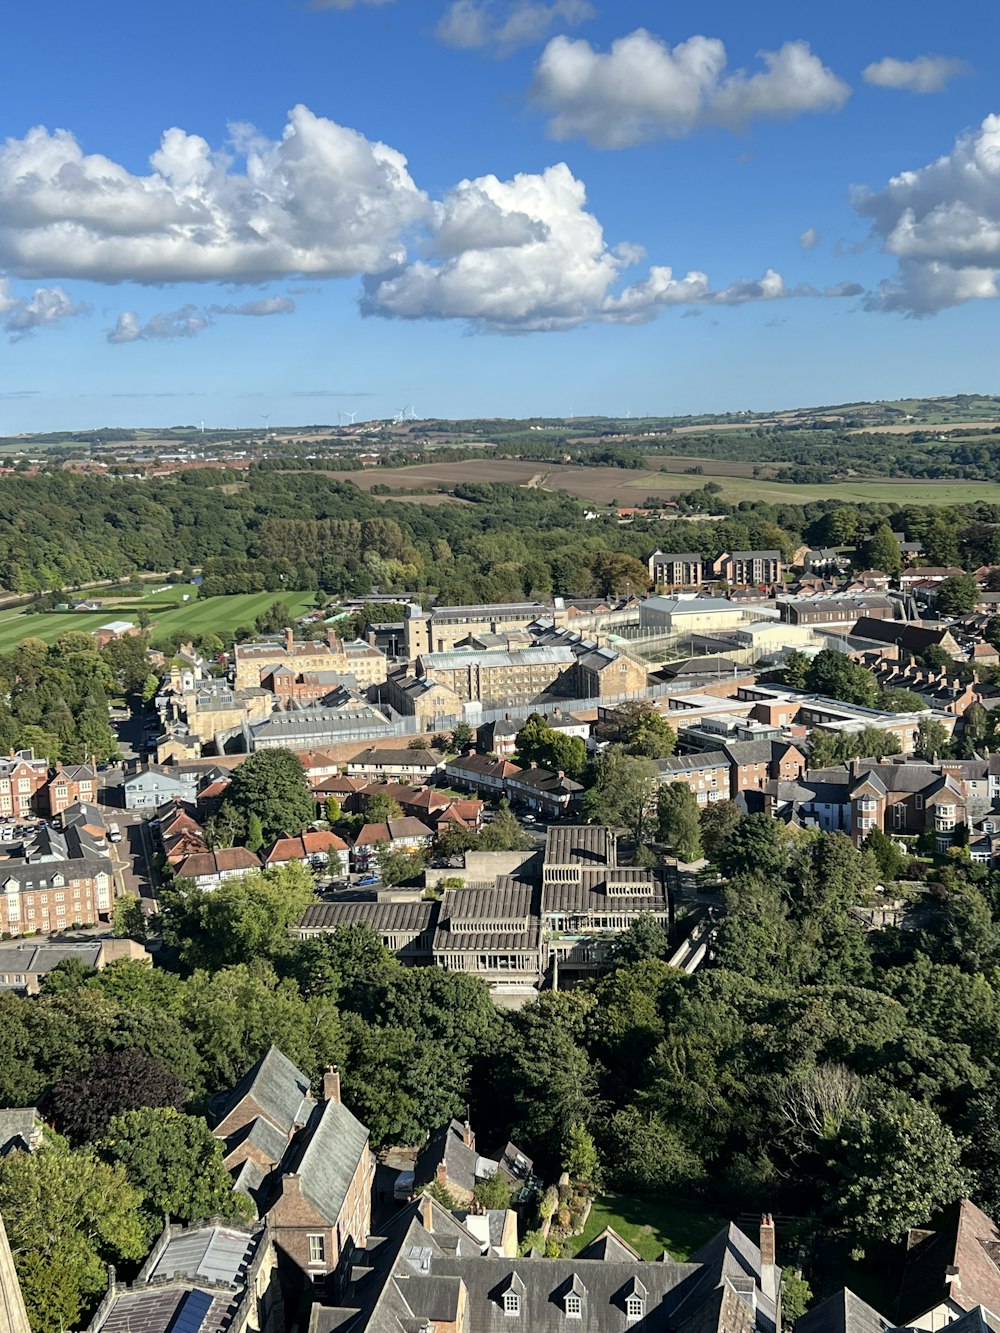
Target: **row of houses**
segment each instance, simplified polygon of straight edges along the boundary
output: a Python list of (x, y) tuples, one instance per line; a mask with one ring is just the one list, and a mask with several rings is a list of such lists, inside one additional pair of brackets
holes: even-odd
[(0, 900), (3, 904), (2, 930), (12, 936), (55, 931), (74, 926), (89, 926), (110, 918), (116, 893), (115, 865), (102, 816), (95, 806), (77, 803), (62, 810), (60, 829), (43, 824), (32, 827), (18, 840), (2, 844), (0, 852)]
[(718, 582), (740, 586), (773, 586), (782, 583), (784, 576), (784, 565), (780, 551), (766, 550), (725, 552), (709, 563), (699, 553), (665, 553), (657, 549), (647, 559), (650, 579), (654, 586), (677, 588), (699, 587), (708, 582)]

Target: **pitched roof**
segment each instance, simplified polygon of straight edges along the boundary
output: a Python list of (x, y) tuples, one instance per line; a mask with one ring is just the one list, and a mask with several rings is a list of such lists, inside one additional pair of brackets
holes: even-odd
[[(967, 1311), (980, 1304), (1000, 1312), (1000, 1231), (991, 1219), (968, 1199), (964, 1199), (947, 1209), (934, 1229), (911, 1231), (899, 1301), (900, 1314), (909, 1323), (948, 1298)], [(950, 1270), (955, 1270), (953, 1281), (949, 1281)]]
[(305, 860), (313, 856), (324, 855), (333, 851), (348, 851), (348, 844), (336, 834), (331, 831), (308, 831), (297, 836), (277, 840), (268, 851), (264, 858), (266, 864)]
[(309, 1079), (276, 1046), (272, 1045), (268, 1050), (218, 1103), (216, 1109), (216, 1123), (221, 1123), (245, 1098), (251, 1098), (269, 1120), (287, 1136), (297, 1124), (305, 1124), (311, 1103)]
[(795, 1322), (795, 1333), (884, 1333), (892, 1326), (890, 1321), (846, 1287), (820, 1303)]
[(316, 1106), (292, 1153), (286, 1161), (285, 1172), (297, 1175), (302, 1192), (332, 1226), (336, 1224), (360, 1161), (366, 1150), (369, 1136), (367, 1129), (341, 1101), (327, 1100)]

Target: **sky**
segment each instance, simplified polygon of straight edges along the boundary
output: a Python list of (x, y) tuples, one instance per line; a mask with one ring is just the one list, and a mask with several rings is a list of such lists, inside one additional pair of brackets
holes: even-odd
[(966, 392), (999, 392), (1000, 265), (1000, 17), (981, 5), (934, 6), (883, 0), (816, 6), (771, 0), (301, 0), (176, 0), (168, 7), (11, 0), (3, 20), (6, 55), (0, 87), (0, 434), (113, 426), (313, 424), (391, 416), (407, 405), (417, 417), (686, 414)]

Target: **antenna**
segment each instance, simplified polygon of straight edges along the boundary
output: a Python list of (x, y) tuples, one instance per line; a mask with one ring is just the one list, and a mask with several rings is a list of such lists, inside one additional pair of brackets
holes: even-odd
[(266, 414), (262, 414), (262, 420), (264, 421), (265, 431), (265, 435), (268, 433), (270, 417), (270, 413)]

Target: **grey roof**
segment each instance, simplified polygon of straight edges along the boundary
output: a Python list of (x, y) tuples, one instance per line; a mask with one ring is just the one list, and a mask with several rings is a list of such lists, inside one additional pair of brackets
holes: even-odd
[[(558, 914), (608, 913), (625, 914), (650, 911), (668, 912), (669, 904), (666, 886), (654, 872), (631, 868), (613, 870), (585, 871), (581, 884), (544, 884), (542, 891), (541, 910), (543, 917)], [(648, 886), (646, 892), (631, 892), (625, 895), (607, 894), (606, 885), (609, 880), (618, 883)]]
[(279, 1162), (288, 1144), (288, 1135), (264, 1116), (256, 1116), (227, 1137), (225, 1151), (227, 1157), (241, 1145), (249, 1142), (263, 1154), (273, 1165)]
[(16, 950), (4, 951), (0, 957), (0, 962), (4, 967), (4, 971), (35, 975), (47, 973), (63, 961), (69, 959), (78, 959), (87, 966), (96, 967), (103, 950), (102, 943), (84, 944), (50, 944), (19, 946)]
[(329, 1100), (315, 1106), (309, 1124), (302, 1132), (298, 1143), (284, 1166), (285, 1172), (298, 1174), (302, 1192), (331, 1225), (336, 1225), (361, 1158), (366, 1150), (369, 1136), (368, 1131), (342, 1102)]
[(351, 758), (348, 762), (348, 769), (355, 766), (374, 767), (397, 766), (416, 768), (437, 768), (443, 763), (444, 755), (430, 748), (414, 749), (394, 749), (369, 747)]
[(732, 611), (742, 614), (742, 609), (727, 599), (707, 597), (691, 598), (674, 598), (662, 596), (653, 596), (643, 600), (639, 609), (651, 609), (672, 615), (700, 614), (709, 611)]
[(460, 623), (470, 620), (525, 616), (529, 618), (545, 613), (550, 609), (540, 602), (526, 602), (524, 603), (509, 603), (437, 607), (431, 610), (430, 616), (433, 621), (444, 622), (454, 621)]
[(0, 1109), (0, 1158), (15, 1150), (28, 1150), (36, 1133), (40, 1118), (37, 1107), (28, 1107)]
[[(442, 900), (438, 924), (433, 941), (433, 954), (487, 950), (535, 951), (539, 948), (541, 926), (539, 914), (538, 891), (532, 886), (504, 877), (498, 881), (499, 894), (494, 890), (448, 890)], [(478, 918), (461, 901), (470, 894), (482, 908)], [(473, 931), (470, 926), (496, 923), (501, 929)], [(494, 897), (497, 903), (496, 908), (489, 905)]]
[(641, 1257), (612, 1227), (606, 1227), (585, 1247), (579, 1251), (578, 1257), (584, 1259), (595, 1259), (614, 1262), (638, 1262)]
[(617, 840), (612, 830), (599, 825), (557, 825), (549, 828), (546, 835), (545, 863), (555, 865), (607, 866), (616, 864), (617, 854)]
[(769, 739), (763, 740), (751, 740), (726, 743), (723, 748), (730, 761), (739, 765), (766, 763), (770, 763), (773, 756), (773, 742)]
[(269, 1049), (220, 1102), (216, 1111), (216, 1123), (220, 1122), (245, 1098), (251, 1098), (269, 1120), (288, 1136), (296, 1125), (304, 1124), (308, 1116), (310, 1082), (308, 1077), (297, 1068), (276, 1046), (272, 1045)]
[(658, 560), (664, 562), (676, 562), (699, 563), (703, 562), (704, 557), (699, 553), (667, 553), (657, 550), (650, 556), (650, 560)]
[(333, 931), (340, 927), (360, 923), (368, 923), (376, 933), (422, 933), (430, 928), (438, 905), (431, 902), (379, 902), (371, 899), (367, 901), (334, 902), (314, 904), (307, 908), (298, 922), (298, 929)]
[(137, 1288), (119, 1293), (109, 1308), (102, 1308), (89, 1327), (89, 1333), (161, 1333), (215, 1333), (220, 1333), (229, 1326), (232, 1317), (233, 1295), (231, 1291), (204, 1292), (187, 1285), (171, 1285), (162, 1287)]
[(459, 650), (421, 654), (418, 660), (423, 670), (430, 668), (436, 670), (464, 670), (473, 666), (483, 669), (495, 668), (511, 668), (544, 665), (569, 665), (576, 659), (571, 649), (559, 647), (532, 647), (518, 649), (469, 651)]
[(193, 1280), (224, 1283), (237, 1288), (260, 1239), (260, 1233), (253, 1235), (234, 1227), (209, 1226), (179, 1233), (170, 1239), (159, 1258), (147, 1276), (147, 1281), (183, 1277)]
[(743, 560), (750, 559), (762, 559), (781, 560), (781, 553), (777, 550), (746, 550), (729, 552), (730, 558)]
[(539, 767), (530, 767), (510, 776), (507, 781), (515, 787), (523, 786), (543, 794), (556, 795), (572, 795), (584, 790), (583, 785), (565, 776), (560, 777), (558, 773)]
[(268, 1178), (268, 1172), (252, 1159), (248, 1157), (235, 1171), (231, 1172), (234, 1190), (246, 1195), (256, 1203), (259, 1212), (263, 1210), (264, 1204), (264, 1185)]
[(672, 756), (668, 758), (656, 761), (658, 771), (662, 774), (687, 773), (718, 768), (730, 769), (730, 758), (726, 751), (720, 749)]
[(849, 1289), (845, 1287), (822, 1302), (797, 1320), (794, 1327), (796, 1333), (883, 1333), (891, 1327), (891, 1322)]

